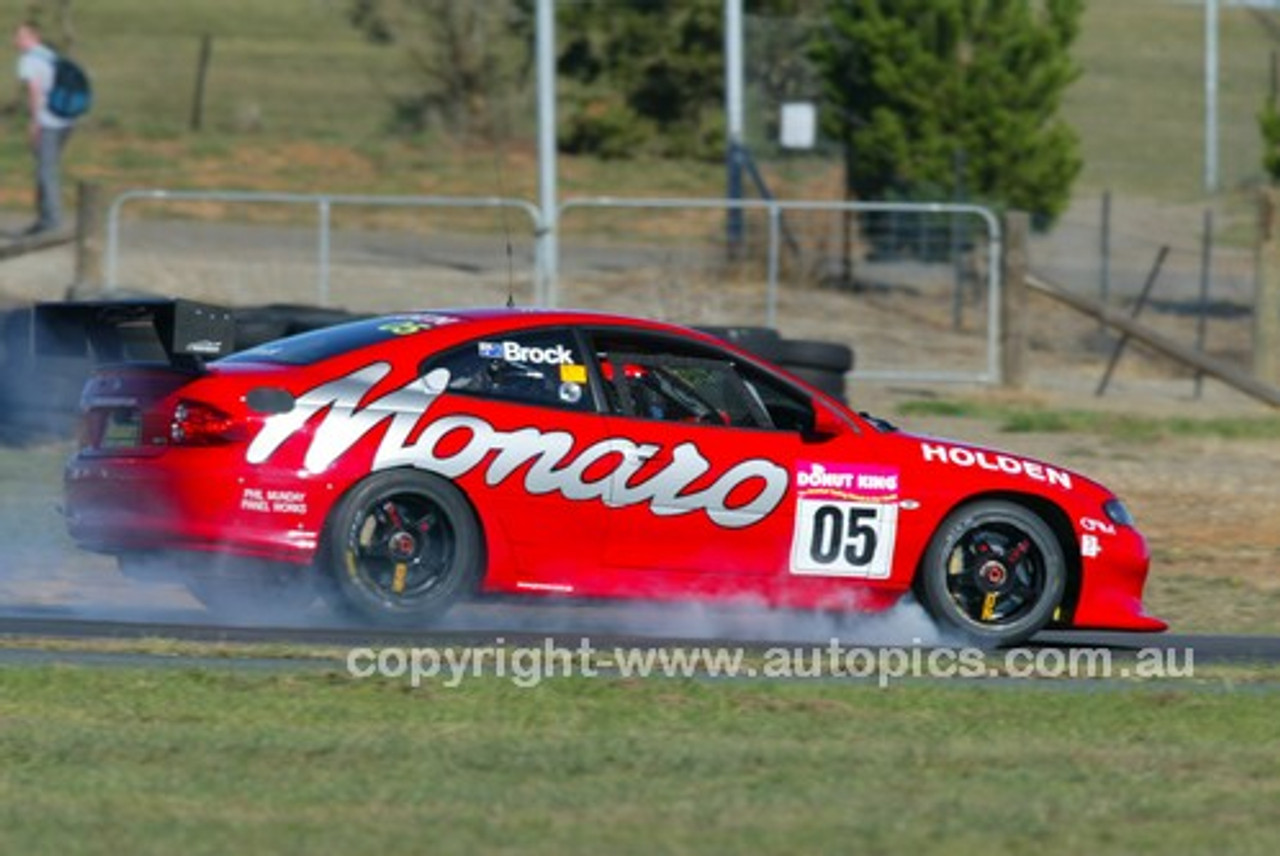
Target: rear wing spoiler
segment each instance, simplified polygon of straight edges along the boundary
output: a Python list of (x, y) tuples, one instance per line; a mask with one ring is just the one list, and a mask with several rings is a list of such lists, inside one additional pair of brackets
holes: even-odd
[(33, 346), (36, 356), (92, 359), (96, 364), (165, 359), (173, 368), (198, 373), (205, 371), (205, 361), (228, 355), (234, 351), (235, 327), (233, 313), (228, 309), (182, 299), (146, 299), (52, 302), (36, 304), (34, 314)]

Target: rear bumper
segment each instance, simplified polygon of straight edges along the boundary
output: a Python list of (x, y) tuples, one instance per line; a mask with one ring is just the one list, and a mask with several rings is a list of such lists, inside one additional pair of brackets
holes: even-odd
[(215, 472), (183, 474), (182, 479), (174, 479), (171, 468), (157, 457), (74, 458), (64, 472), (65, 520), (69, 536), (83, 549), (110, 554), (162, 551), (218, 553), (302, 564), (312, 562), (317, 547), (318, 528), (292, 515), (247, 512), (242, 508), (245, 489), (238, 478)]

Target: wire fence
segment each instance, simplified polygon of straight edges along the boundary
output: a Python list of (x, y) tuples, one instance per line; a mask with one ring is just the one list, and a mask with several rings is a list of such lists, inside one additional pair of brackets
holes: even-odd
[[(375, 197), (153, 190), (122, 193), (108, 216), (107, 281), (113, 291), (157, 292), (238, 305), (271, 302), (333, 304), (360, 311), (501, 304), (509, 298), (522, 305), (559, 305), (649, 316), (689, 324), (779, 327), (787, 335), (847, 343), (859, 349), (858, 372), (865, 377), (993, 381), (998, 370), (999, 225), (991, 212), (971, 206), (676, 199), (568, 199), (560, 208), (557, 263), (544, 262), (538, 237), (544, 230), (537, 209), (522, 200), (425, 197)], [(547, 282), (549, 269), (559, 269), (558, 281)]]

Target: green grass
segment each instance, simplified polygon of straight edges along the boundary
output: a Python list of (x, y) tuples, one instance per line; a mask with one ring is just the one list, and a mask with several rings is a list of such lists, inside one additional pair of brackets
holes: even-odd
[(978, 853), (1193, 852), (1272, 853), (1280, 843), (1275, 691), (1153, 689), (1119, 692), (919, 685), (882, 690), (851, 684), (752, 684), (561, 679), (524, 691), (498, 679), (475, 679), (454, 690), (333, 677), (46, 667), (0, 670), (0, 849), (5, 852), (108, 853), (344, 852), (413, 853), (849, 852)]
[[(206, 33), (214, 39), (205, 94), (205, 128), (216, 131), (249, 131), (254, 115), (261, 128), (301, 139), (334, 127), (347, 127), (355, 137), (379, 127), (386, 105), (378, 82), (391, 75), (396, 53), (368, 44), (345, 20), (346, 3), (309, 0), (185, 0), (181, 3), (156, 3), (151, 0), (97, 0), (75, 6), (76, 52), (93, 71), (96, 91), (95, 119), (116, 122), (125, 128), (145, 121), (176, 132), (186, 130), (190, 121), (200, 40)], [(45, 27), (56, 37), (59, 28)]]
[[(1081, 134), (1086, 165), (1077, 190), (1112, 188), (1118, 192), (1175, 201), (1195, 200), (1202, 196), (1204, 167), (1204, 12), (1202, 3), (1153, 2), (1149, 0), (1113, 0), (1088, 3), (1075, 55), (1085, 72), (1069, 91), (1064, 113)], [(1269, 90), (1270, 53), (1279, 45), (1252, 11), (1220, 4), (1218, 113), (1221, 186), (1226, 191), (1261, 179), (1261, 140), (1256, 117)]]
[(1150, 416), (1141, 414), (1062, 408), (1043, 409), (1030, 406), (977, 400), (932, 399), (905, 402), (898, 407), (898, 413), (905, 416), (929, 416), (978, 419), (998, 424), (1001, 430), (1013, 433), (1072, 433), (1101, 435), (1120, 440), (1143, 441), (1169, 437), (1212, 437), (1243, 440), (1280, 439), (1280, 417), (1218, 417), (1202, 418)]

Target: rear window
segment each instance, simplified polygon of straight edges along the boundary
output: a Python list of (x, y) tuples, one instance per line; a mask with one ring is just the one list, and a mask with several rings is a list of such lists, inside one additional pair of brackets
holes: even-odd
[(292, 365), (308, 365), (358, 349), (393, 339), (416, 335), (461, 320), (453, 316), (419, 313), (362, 320), (315, 330), (273, 341), (234, 354), (223, 359), (221, 363), (268, 363)]

